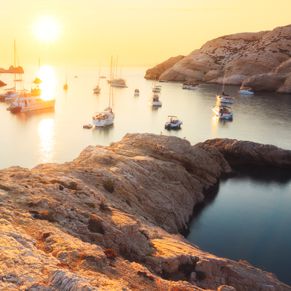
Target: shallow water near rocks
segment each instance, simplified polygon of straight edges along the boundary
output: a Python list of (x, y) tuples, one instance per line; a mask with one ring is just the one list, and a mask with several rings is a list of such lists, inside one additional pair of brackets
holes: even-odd
[(246, 260), (252, 264), (267, 271), (274, 273), (282, 281), (291, 285), (291, 277), (290, 273), (291, 267), (291, 229), (290, 225), (291, 217), (291, 179), (284, 178), (280, 175), (281, 179), (268, 177), (268, 181), (266, 178), (243, 175), (235, 177), (221, 182), (217, 195), (196, 211), (192, 224), (190, 226), (190, 232), (187, 238), (192, 243), (204, 250), (212, 253), (218, 256), (225, 257), (237, 260), (241, 259)]

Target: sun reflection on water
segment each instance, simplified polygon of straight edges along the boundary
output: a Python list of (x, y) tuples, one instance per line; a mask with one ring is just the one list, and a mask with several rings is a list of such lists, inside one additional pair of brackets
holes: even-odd
[(41, 66), (38, 72), (37, 71), (37, 76), (41, 81), (40, 85), (39, 86), (41, 90), (41, 95), (40, 97), (44, 100), (50, 100), (55, 99), (56, 90), (57, 84), (56, 75), (54, 70), (52, 66), (44, 65), (46, 66)]
[(45, 118), (40, 121), (38, 125), (38, 133), (40, 141), (40, 162), (44, 163), (47, 162), (52, 162), (53, 157), (54, 145), (54, 144), (55, 122), (53, 118)]

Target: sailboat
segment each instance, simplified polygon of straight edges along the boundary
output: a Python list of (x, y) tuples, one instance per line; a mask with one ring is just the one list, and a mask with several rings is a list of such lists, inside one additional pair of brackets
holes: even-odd
[[(111, 87), (126, 88), (127, 88), (126, 81), (124, 79), (120, 78), (115, 78), (114, 74), (112, 73), (110, 77), (110, 80), (107, 81), (110, 83)], [(116, 72), (115, 73), (117, 77), (118, 61), (118, 57), (116, 60), (115, 68)]]
[[(109, 104), (107, 108), (103, 111), (95, 114), (92, 118), (92, 122), (95, 127), (104, 127), (112, 125), (114, 122), (115, 115), (114, 114), (112, 109), (113, 103), (113, 89), (109, 84)], [(112, 56), (111, 58), (110, 75), (111, 77), (112, 75)]]
[(6, 73), (13, 73), (14, 75), (14, 86), (5, 90), (6, 92), (2, 94), (0, 94), (0, 100), (6, 102), (10, 102), (17, 98), (19, 94), (19, 90), (17, 90), (17, 82), (22, 82), (22, 80), (23, 68), (19, 66), (17, 68), (16, 59), (17, 56), (16, 51), (16, 42), (14, 39), (14, 62), (13, 66), (10, 66), (9, 70), (6, 71)]
[(226, 93), (225, 92), (225, 83), (223, 78), (223, 83), (222, 90), (221, 94), (217, 94), (216, 97), (217, 100), (222, 104), (233, 104), (234, 102), (234, 98), (230, 96)]

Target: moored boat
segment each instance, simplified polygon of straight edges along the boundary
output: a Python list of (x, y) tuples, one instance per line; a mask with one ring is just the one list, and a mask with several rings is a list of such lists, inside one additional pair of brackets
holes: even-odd
[(229, 104), (233, 104), (234, 102), (234, 98), (230, 96), (224, 95), (217, 95), (216, 98), (219, 102), (220, 100), (220, 103)]
[(7, 109), (8, 110), (12, 113), (17, 113), (33, 111), (47, 109), (53, 109), (55, 105), (55, 101), (54, 99), (50, 100), (44, 100), (42, 99), (38, 96), (32, 96), (31, 93), (21, 92), (17, 98), (13, 101)]
[(183, 83), (182, 88), (182, 89), (191, 90), (195, 90), (196, 89), (198, 85), (197, 84), (185, 83), (187, 82)]
[(254, 92), (251, 88), (245, 87), (241, 87), (239, 91), (239, 94), (244, 95), (253, 95), (254, 93)]
[(135, 89), (134, 92), (134, 96), (137, 97), (138, 97), (140, 93), (139, 89)]
[(159, 96), (158, 94), (154, 94), (152, 98), (152, 106), (155, 107), (160, 107), (162, 106), (162, 102), (159, 100)]
[(127, 88), (127, 86), (125, 80), (121, 78), (117, 79), (113, 79), (108, 81), (110, 83), (111, 87), (123, 88)]
[(108, 107), (103, 111), (96, 114), (92, 117), (92, 122), (95, 127), (104, 127), (112, 125), (114, 121), (115, 116), (113, 112), (111, 107)]
[(165, 124), (165, 129), (169, 130), (173, 129), (178, 130), (176, 129), (181, 129), (182, 121), (177, 118), (177, 116), (173, 116), (172, 115), (168, 116), (169, 118), (169, 119)]
[(100, 86), (98, 85), (93, 89), (93, 93), (97, 95), (98, 94), (100, 94), (101, 90)]
[(217, 106), (212, 109), (212, 110), (219, 119), (222, 120), (232, 121), (233, 119), (233, 114), (230, 107), (226, 106)]
[(152, 90), (153, 93), (160, 93), (161, 91), (161, 86), (157, 85), (153, 87)]

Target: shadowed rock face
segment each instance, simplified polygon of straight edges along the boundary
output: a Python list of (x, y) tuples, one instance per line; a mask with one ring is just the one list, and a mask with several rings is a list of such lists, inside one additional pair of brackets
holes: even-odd
[[(159, 136), (148, 134), (131, 134), (125, 136), (122, 141), (107, 147), (88, 147), (73, 162), (62, 164), (45, 164), (30, 170), (18, 167), (14, 167), (0, 171), (0, 290), (137, 290), (218, 290), (290, 290), (290, 287), (279, 282), (272, 274), (264, 272), (244, 262), (237, 262), (211, 255), (189, 244), (178, 232), (187, 227), (194, 206), (205, 198), (208, 189), (214, 186), (220, 177), (231, 172), (231, 168), (228, 162), (232, 162), (222, 149), (234, 142), (226, 140), (223, 146), (217, 147), (211, 141), (193, 146), (187, 141), (173, 137)], [(246, 146), (237, 141), (239, 150), (243, 152)], [(272, 154), (275, 150), (266, 148), (265, 155)], [(285, 158), (290, 160), (290, 153), (282, 151)], [(254, 144), (254, 148), (262, 146)], [(250, 156), (256, 157), (256, 152)]]
[(215, 83), (223, 83), (227, 84), (249, 86), (258, 91), (262, 90), (283, 92), (287, 93), (291, 92), (290, 82), (291, 74), (291, 25), (279, 27), (272, 31), (268, 31), (255, 33), (241, 33), (225, 36), (209, 41), (199, 49), (194, 51), (190, 54), (179, 61), (171, 67), (166, 69), (162, 73), (159, 65), (149, 70), (152, 75), (158, 75), (159, 79), (171, 81), (181, 81)]

